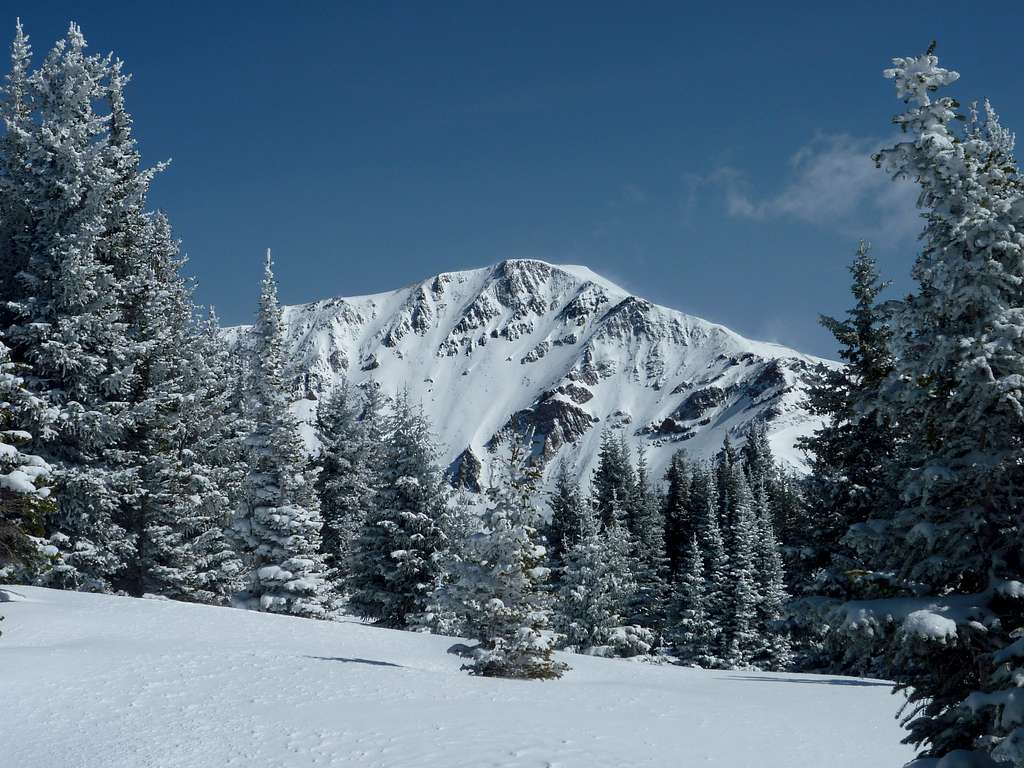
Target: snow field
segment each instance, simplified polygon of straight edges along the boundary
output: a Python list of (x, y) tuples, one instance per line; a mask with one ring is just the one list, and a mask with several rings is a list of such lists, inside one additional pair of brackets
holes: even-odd
[(327, 622), (163, 601), (64, 592), (12, 586), (16, 601), (2, 605), (5, 633), (0, 642), (0, 766), (6, 768), (176, 768), (351, 766), (390, 768), (639, 768), (643, 767), (872, 768), (903, 765), (912, 755), (893, 716), (899, 703), (883, 682), (808, 675), (709, 671), (558, 654), (574, 668), (561, 681), (543, 682), (474, 678), (459, 670), (462, 660), (446, 653), (451, 638), (373, 628), (353, 621)]

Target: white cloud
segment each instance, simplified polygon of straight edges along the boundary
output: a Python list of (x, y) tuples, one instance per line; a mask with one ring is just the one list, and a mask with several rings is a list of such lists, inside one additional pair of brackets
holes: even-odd
[(722, 190), (729, 215), (739, 218), (766, 220), (789, 218), (892, 244), (914, 237), (923, 226), (915, 206), (916, 189), (912, 183), (894, 181), (876, 167), (870, 156), (884, 143), (878, 140), (836, 135), (818, 137), (799, 150), (790, 160), (782, 178), (781, 188), (774, 194), (766, 196), (755, 195), (745, 174), (733, 167), (722, 166), (700, 180), (700, 186), (711, 185)]

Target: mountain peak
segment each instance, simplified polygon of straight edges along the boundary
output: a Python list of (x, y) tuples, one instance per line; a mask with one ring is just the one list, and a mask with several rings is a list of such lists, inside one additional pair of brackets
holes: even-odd
[(284, 308), (288, 350), (300, 400), (296, 405), (312, 449), (316, 445), (309, 426), (317, 399), (345, 376), (357, 385), (381, 387), (389, 396), (404, 388), (421, 403), (445, 445), (447, 459), (462, 484), (477, 485), (493, 437), (504, 428), (534, 432), (534, 459), (545, 465), (565, 457), (585, 481), (591, 474), (603, 430), (621, 431), (634, 451), (646, 452), (654, 477), (659, 477), (674, 452), (683, 448), (696, 457), (711, 456), (727, 434), (741, 443), (754, 420), (765, 420), (773, 446), (784, 461), (801, 468), (803, 458), (793, 447), (795, 440), (819, 424), (803, 407), (803, 392), (819, 360), (775, 344), (750, 341), (722, 326), (646, 301), (580, 265), (558, 265), (531, 259), (509, 259), (481, 269), (439, 273), (395, 291), (352, 298), (338, 298)]

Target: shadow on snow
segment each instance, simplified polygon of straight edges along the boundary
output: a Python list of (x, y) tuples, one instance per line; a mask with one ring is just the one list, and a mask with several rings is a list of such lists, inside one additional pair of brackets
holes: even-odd
[(780, 683), (831, 685), (865, 687), (892, 687), (892, 683), (882, 681), (851, 678), (839, 678), (835, 677), (818, 679), (795, 678), (738, 674), (725, 676), (725, 679), (749, 681), (775, 682)]
[(332, 661), (346, 663), (353, 663), (380, 666), (402, 668), (402, 665), (384, 661), (360, 658), (335, 657), (317, 656), (305, 656), (305, 658), (328, 661)]

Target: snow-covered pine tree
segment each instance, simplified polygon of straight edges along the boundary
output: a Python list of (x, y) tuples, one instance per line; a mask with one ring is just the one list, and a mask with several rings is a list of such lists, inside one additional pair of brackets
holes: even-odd
[(135, 542), (120, 523), (122, 501), (106, 451), (122, 437), (124, 404), (132, 385), (134, 358), (120, 307), (123, 290), (119, 274), (106, 249), (106, 234), (117, 229), (117, 219), (129, 191), (116, 172), (120, 150), (112, 136), (112, 116), (106, 113), (118, 71), (109, 58), (87, 54), (85, 39), (73, 23), (64, 39), (57, 43), (36, 71), (29, 72), (29, 46), (19, 27), (12, 53), (12, 71), (5, 88), (3, 112), (6, 134), (0, 157), (4, 226), (0, 273), (16, 275), (4, 288), (6, 299), (2, 312), (13, 361), (30, 364), (27, 387), (61, 409), (52, 436), (42, 436), (38, 450), (53, 466), (57, 509), (46, 523), (64, 552), (61, 568), (50, 574), (49, 584), (87, 589), (106, 589), (132, 556)]
[(242, 588), (242, 564), (227, 533), (241, 500), (242, 485), (246, 474), (245, 441), (252, 427), (239, 411), (237, 384), (240, 373), (238, 362), (225, 345), (215, 312), (211, 308), (205, 321), (190, 330), (188, 341), (188, 360), (184, 380), (184, 396), (179, 403), (180, 439), (175, 448), (179, 490), (173, 498), (178, 509), (176, 526), (183, 530), (187, 546), (184, 573), (178, 592), (179, 599), (212, 604), (224, 604)]
[(353, 546), (350, 568), (348, 605), (351, 611), (382, 626), (405, 629), (415, 617), (427, 612), (441, 577), (441, 565), (449, 545), (444, 524), (449, 491), (436, 461), (437, 451), (423, 411), (413, 406), (406, 391), (398, 397), (393, 413), (386, 423), (386, 435), (372, 510), (363, 522)]
[[(195, 369), (207, 363), (194, 355), (196, 333), (191, 284), (180, 275), (184, 262), (165, 215), (144, 212), (145, 199), (153, 177), (163, 166), (143, 170), (131, 118), (126, 108), (124, 90), (129, 80), (120, 61), (111, 62), (106, 98), (109, 111), (109, 138), (104, 162), (113, 180), (111, 217), (96, 246), (99, 260), (110, 267), (118, 288), (118, 303), (128, 345), (122, 352), (130, 371), (123, 394), (120, 439), (105, 451), (121, 501), (120, 521), (133, 537), (134, 551), (127, 568), (113, 583), (132, 594), (154, 593), (175, 598), (222, 602), (238, 586), (232, 582), (240, 567), (221, 531), (227, 514), (227, 498), (218, 497), (213, 468), (202, 461), (196, 451), (196, 441), (213, 439), (186, 423), (186, 412), (195, 409), (199, 383)], [(203, 399), (202, 408), (215, 407), (213, 400)]]
[(50, 467), (41, 457), (27, 452), (33, 440), (33, 432), (40, 433), (50, 429), (56, 415), (55, 409), (26, 389), (22, 372), (11, 360), (7, 347), (0, 338), (0, 581), (30, 581), (37, 570), (58, 554), (53, 548), (45, 549), (42, 544), (45, 518), (53, 503), (47, 483), (51, 472)]
[(593, 509), (585, 508), (579, 523), (579, 537), (566, 553), (564, 568), (555, 601), (555, 627), (565, 638), (565, 646), (579, 653), (603, 656), (635, 656), (650, 653), (655, 643), (655, 635), (647, 628), (629, 623), (624, 614), (634, 605), (637, 585), (631, 572), (630, 541), (624, 526), (618, 525), (602, 532)]
[(728, 533), (728, 564), (725, 588), (725, 614), (722, 627), (725, 644), (724, 662), (733, 669), (750, 666), (759, 650), (760, 640), (760, 628), (757, 621), (758, 585), (756, 542), (758, 534), (757, 519), (754, 501), (741, 465), (733, 462), (729, 471), (731, 476), (726, 484), (730, 500), (729, 518), (731, 527)]
[[(926, 598), (898, 601), (905, 618), (890, 639), (887, 671), (909, 697), (908, 741), (923, 749), (918, 766), (945, 764), (987, 766), (1024, 764), (1024, 725), (1019, 704), (1024, 625), (1024, 524), (1020, 513), (1024, 474), (1024, 316), (1021, 288), (1024, 278), (1024, 187), (1012, 153), (1013, 140), (990, 109), (984, 119), (972, 119), (964, 131), (956, 127), (958, 102), (935, 92), (957, 80), (958, 74), (941, 67), (931, 48), (922, 56), (895, 59), (886, 76), (895, 80), (897, 95), (909, 105), (895, 120), (907, 138), (877, 155), (877, 160), (893, 177), (913, 179), (920, 187), (919, 204), (926, 214), (923, 244), (912, 273), (919, 286), (900, 306), (893, 323), (894, 370), (883, 387), (881, 411), (900, 427), (906, 438), (898, 449), (900, 502), (889, 512), (852, 527), (847, 539), (876, 571), (891, 571), (894, 584)], [(848, 606), (860, 617), (872, 613), (872, 603)], [(850, 623), (851, 631), (869, 622)]]
[(762, 487), (767, 495), (768, 488), (776, 481), (778, 470), (769, 442), (767, 432), (767, 425), (763, 419), (756, 419), (750, 426), (747, 439), (742, 448), (740, 454), (747, 479), (751, 489)]
[(138, 554), (130, 572), (138, 569), (137, 589), (181, 600), (223, 605), (244, 587), (243, 566), (227, 531), (241, 502), (241, 486), (246, 474), (245, 440), (252, 426), (238, 414), (235, 399), (237, 368), (222, 341), (215, 313), (199, 326), (193, 322), (191, 297), (183, 282), (165, 281), (171, 289), (163, 306), (150, 305), (162, 320), (160, 327), (169, 347), (151, 358), (150, 372), (155, 407), (144, 409), (138, 436), (145, 439), (140, 484), (145, 496), (137, 511), (141, 516)]
[(582, 539), (585, 527), (592, 516), (592, 511), (582, 496), (579, 485), (566, 461), (561, 459), (555, 474), (553, 490), (548, 500), (548, 504), (551, 514), (549, 523), (546, 528), (546, 534), (548, 562), (552, 570), (552, 582), (557, 583), (561, 578), (560, 573), (567, 551)]
[(703, 557), (696, 532), (692, 532), (683, 553), (682, 564), (670, 608), (667, 634), (675, 654), (683, 663), (696, 665), (705, 668), (713, 668), (721, 665), (721, 660), (716, 653), (721, 629), (716, 625), (709, 599), (710, 585), (706, 576)]
[(0, 160), (4, 172), (0, 174), (0, 327), (5, 327), (11, 319), (7, 313), (6, 302), (14, 300), (19, 296), (18, 275), (27, 263), (29, 251), (20, 240), (28, 224), (26, 207), (16, 193), (24, 177), (24, 168), (27, 163), (29, 132), (33, 129), (32, 102), (29, 80), (32, 52), (28, 38), (18, 18), (10, 55), (11, 68), (0, 91), (0, 118), (5, 128), (0, 138)]
[(323, 524), (321, 549), (329, 570), (329, 578), (339, 596), (345, 593), (352, 548), (356, 537), (371, 512), (376, 491), (375, 482), (381, 469), (370, 462), (378, 455), (376, 447), (369, 445), (366, 427), (369, 422), (362, 419), (364, 404), (358, 389), (343, 380), (320, 402), (317, 412), (316, 429), (322, 447), (317, 462), (319, 472), (316, 482)]
[(716, 455), (713, 464), (713, 471), (716, 487), (716, 497), (718, 505), (719, 523), (723, 531), (727, 554), (731, 554), (732, 543), (730, 535), (734, 527), (732, 518), (735, 505), (735, 496), (737, 492), (734, 487), (736, 480), (736, 473), (732, 470), (739, 465), (740, 458), (728, 434), (724, 437), (722, 447)]
[(465, 617), (460, 605), (453, 595), (452, 586), (468, 557), (467, 546), (471, 536), (481, 528), (480, 501), (477, 495), (464, 490), (451, 497), (440, 519), (440, 526), (445, 538), (445, 547), (437, 556), (438, 573), (435, 590), (429, 597), (425, 611), (408, 617), (407, 624), (412, 629), (450, 636), (465, 636)]
[(746, 442), (741, 452), (743, 474), (749, 491), (754, 519), (754, 567), (757, 595), (756, 614), (759, 642), (751, 663), (760, 668), (777, 670), (789, 667), (792, 662), (790, 643), (783, 624), (783, 614), (788, 599), (783, 562), (776, 534), (776, 517), (771, 490), (780, 485), (780, 473), (771, 451), (764, 422), (758, 419), (752, 426)]
[(692, 478), (685, 451), (680, 450), (673, 455), (665, 476), (667, 488), (663, 504), (663, 515), (665, 522), (665, 544), (668, 561), (668, 578), (671, 583), (676, 583), (683, 573), (686, 551), (693, 529), (690, 493)]
[(631, 622), (660, 631), (664, 624), (668, 593), (665, 577), (669, 568), (665, 550), (665, 520), (661, 502), (655, 490), (651, 487), (645, 454), (640, 453), (635, 474), (635, 483), (629, 503), (630, 513), (627, 518), (631, 535), (636, 566), (635, 578), (637, 589), (630, 615)]
[(842, 597), (850, 596), (851, 582), (847, 574), (860, 568), (849, 549), (839, 543), (850, 526), (874, 516), (879, 509), (891, 509), (896, 499), (891, 468), (896, 450), (896, 425), (879, 408), (879, 389), (894, 367), (890, 345), (891, 333), (886, 311), (877, 299), (889, 284), (881, 281), (868, 245), (862, 241), (850, 266), (854, 304), (843, 320), (822, 315), (819, 322), (832, 333), (839, 345), (839, 355), (845, 364), (842, 368), (821, 369), (820, 380), (809, 389), (807, 403), (812, 412), (827, 419), (824, 425), (798, 444), (808, 454), (811, 470), (807, 483), (810, 511), (814, 524), (786, 532), (787, 542), (799, 547), (802, 557), (793, 559), (800, 571), (799, 584), (802, 590)]
[(779, 545), (775, 534), (771, 511), (764, 499), (755, 494), (755, 535), (754, 546), (757, 596), (756, 615), (759, 634), (759, 647), (752, 662), (761, 669), (780, 670), (789, 668), (793, 661), (791, 645), (783, 619), (789, 595), (786, 589), (784, 567)]
[(617, 435), (607, 430), (603, 433), (599, 454), (598, 465), (594, 471), (591, 490), (591, 495), (602, 529), (619, 522), (613, 518), (613, 507), (621, 514), (628, 517), (631, 512), (629, 501), (634, 497), (636, 481), (628, 447), (622, 434)]
[(132, 360), (130, 382), (124, 396), (120, 439), (104, 451), (113, 472), (113, 486), (122, 499), (119, 519), (132, 536), (134, 547), (126, 568), (114, 581), (114, 586), (136, 596), (148, 593), (179, 597), (190, 565), (188, 522), (179, 518), (179, 502), (186, 500), (180, 448), (183, 443), (182, 409), (192, 308), (189, 293), (178, 272), (177, 244), (171, 239), (169, 225), (162, 215), (145, 216), (133, 206), (120, 222), (118, 247), (109, 249), (118, 259), (122, 291), (121, 311)]
[(713, 469), (703, 464), (693, 466), (690, 494), (693, 526), (693, 532), (697, 539), (697, 545), (703, 558), (704, 588), (707, 614), (711, 623), (714, 640), (714, 655), (720, 659), (725, 657), (727, 639), (724, 632), (731, 600), (729, 590), (729, 560), (719, 522), (719, 515), (716, 478)]
[(575, 533), (573, 541), (565, 550), (559, 560), (563, 572), (560, 576), (554, 608), (553, 623), (563, 638), (564, 647), (584, 653), (605, 646), (605, 631), (620, 624), (610, 597), (610, 588), (604, 573), (607, 557), (605, 543), (600, 535), (598, 521), (591, 505), (579, 508), (579, 514), (574, 521)]
[(329, 599), (320, 549), (320, 519), (318, 502), (297, 421), (290, 411), (290, 399), (284, 371), (283, 326), (269, 249), (266, 258), (257, 318), (253, 329), (251, 413), (255, 428), (247, 441), (249, 469), (244, 483), (242, 503), (236, 526), (250, 580), (246, 590), (238, 595), (237, 602), (242, 606), (263, 611), (319, 618), (327, 616), (325, 606)]
[(545, 549), (539, 542), (539, 514), (534, 504), (539, 473), (527, 464), (526, 453), (514, 435), (503, 435), (498, 442), (489, 491), (489, 502), (482, 518), (482, 530), (471, 535), (465, 546), (465, 558), (458, 566), (449, 587), (449, 601), (462, 614), (467, 635), (480, 641), (472, 663), (467, 668), (476, 675), (536, 679), (559, 678), (568, 666), (553, 659), (555, 639), (548, 630), (550, 613), (542, 586), (549, 573), (544, 565)]

